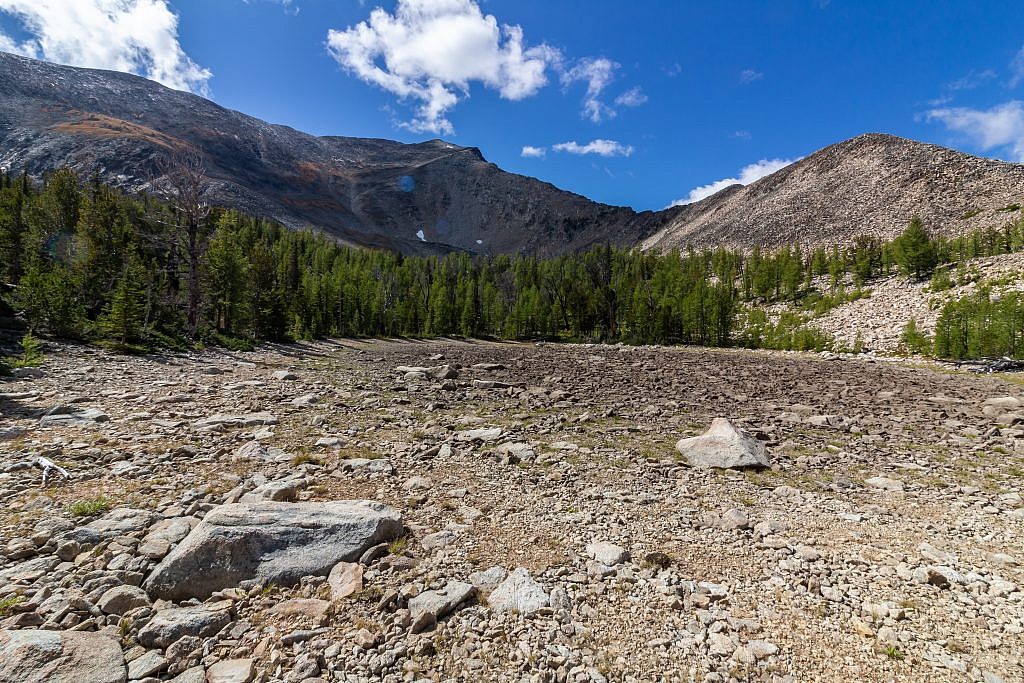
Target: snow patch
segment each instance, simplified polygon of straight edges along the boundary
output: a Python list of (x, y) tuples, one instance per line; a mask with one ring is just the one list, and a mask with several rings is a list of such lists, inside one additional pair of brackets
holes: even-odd
[(422, 228), (416, 232), (416, 237), (421, 241), (426, 243), (425, 234)]

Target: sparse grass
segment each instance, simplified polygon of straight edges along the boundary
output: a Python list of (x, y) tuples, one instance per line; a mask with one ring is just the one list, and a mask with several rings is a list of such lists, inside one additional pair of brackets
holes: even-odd
[(112, 502), (104, 496), (91, 499), (79, 500), (72, 503), (69, 509), (72, 516), (81, 517), (93, 516), (109, 510), (112, 506)]
[(6, 617), (10, 615), (14, 607), (26, 601), (24, 595), (12, 595), (0, 600), (0, 617)]
[(408, 547), (408, 536), (403, 535), (395, 539), (389, 543), (388, 548), (389, 552), (393, 555), (403, 555)]
[(118, 634), (122, 644), (129, 647), (133, 645), (134, 641), (131, 636), (131, 632), (134, 620), (128, 617), (124, 617), (119, 621), (118, 628)]
[(319, 458), (309, 453), (298, 453), (292, 457), (291, 462), (292, 466), (296, 466), (304, 464), (321, 465), (323, 464)]
[(895, 646), (887, 646), (884, 651), (885, 655), (891, 660), (896, 661), (903, 661), (906, 656), (900, 649)]

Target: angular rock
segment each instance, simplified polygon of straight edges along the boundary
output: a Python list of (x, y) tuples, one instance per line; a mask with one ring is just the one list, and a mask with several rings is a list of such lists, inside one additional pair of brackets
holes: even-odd
[(865, 479), (865, 484), (872, 488), (890, 491), (903, 491), (904, 487), (903, 482), (891, 478), (880, 476)]
[(425, 613), (431, 613), (435, 620), (442, 618), (464, 601), (468, 599), (475, 593), (476, 589), (472, 584), (456, 581), (449, 581), (443, 589), (426, 591), (410, 599), (408, 605), (412, 617), (415, 623)]
[(461, 431), (455, 436), (460, 441), (470, 441), (487, 442), (496, 440), (502, 436), (503, 430), (498, 426), (493, 428), (483, 428)]
[(249, 683), (255, 678), (255, 669), (253, 659), (231, 659), (221, 661), (211, 665), (207, 672), (207, 683)]
[(541, 585), (534, 580), (525, 568), (517, 568), (488, 596), (487, 603), (496, 612), (515, 612), (525, 615), (529, 615), (548, 606), (549, 602), (548, 596)]
[(471, 583), (479, 589), (488, 592), (492, 591), (504, 581), (508, 577), (508, 573), (502, 566), (494, 566), (489, 569), (472, 573), (469, 577)]
[(675, 446), (689, 466), (700, 468), (767, 468), (771, 463), (766, 448), (760, 441), (734, 426), (730, 421), (724, 418), (715, 418), (707, 432), (700, 436), (682, 439)]
[(137, 680), (154, 675), (165, 668), (169, 664), (168, 660), (156, 651), (149, 651), (128, 663), (128, 678), (132, 680)]
[(165, 648), (184, 636), (205, 637), (215, 635), (232, 620), (232, 601), (222, 601), (216, 603), (185, 607), (169, 608), (158, 611), (140, 631), (138, 635), (138, 642), (145, 647), (154, 648)]
[(70, 406), (60, 405), (50, 409), (40, 420), (40, 426), (44, 427), (51, 426), (92, 426), (109, 421), (109, 416), (101, 410), (95, 408), (77, 409)]
[(153, 520), (154, 514), (147, 510), (128, 508), (115, 508), (101, 517), (87, 524), (87, 528), (97, 533), (104, 538), (140, 532), (147, 528)]
[(206, 672), (202, 666), (196, 666), (186, 670), (171, 680), (170, 683), (208, 683)]
[(617, 545), (607, 542), (600, 541), (586, 545), (586, 554), (592, 559), (601, 564), (609, 566), (614, 566), (628, 561), (630, 556), (629, 552), (625, 549)]
[(149, 598), (145, 591), (138, 587), (126, 585), (111, 587), (100, 597), (96, 604), (104, 614), (113, 615), (122, 615), (135, 608), (151, 605)]
[(357, 562), (340, 562), (331, 569), (327, 581), (333, 601), (341, 600), (361, 591), (363, 586), (363, 566)]
[(154, 596), (177, 601), (192, 598), (205, 598), (215, 591), (236, 586), (245, 581), (292, 585), (305, 575), (325, 575), (339, 562), (356, 560), (368, 548), (397, 538), (403, 531), (400, 513), (385, 505), (374, 501), (355, 500), (311, 503), (262, 502), (222, 505), (210, 511), (202, 522), (153, 570), (143, 586)]
[(121, 646), (115, 638), (101, 633), (76, 631), (0, 630), (0, 681), (15, 683), (123, 683), (127, 680), (127, 672)]
[(262, 501), (268, 501), (291, 502), (296, 500), (300, 491), (306, 487), (306, 481), (301, 478), (290, 478), (271, 481), (259, 486), (252, 491), (242, 496), (240, 500), (241, 503), (254, 503)]

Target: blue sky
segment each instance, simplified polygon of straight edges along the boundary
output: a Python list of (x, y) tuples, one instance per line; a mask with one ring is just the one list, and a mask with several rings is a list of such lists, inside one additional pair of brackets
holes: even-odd
[(548, 0), (289, 0), (0, 0), (0, 48), (59, 62), (131, 71), (207, 95), (222, 105), (315, 134), (381, 137), (409, 142), (437, 137), (481, 149), (487, 159), (510, 171), (531, 175), (604, 202), (651, 210), (700, 195), (733, 179), (747, 181), (829, 144), (864, 132), (881, 131), (1009, 160), (1024, 162), (1024, 3), (976, 2), (813, 0), (673, 2), (666, 0), (555, 2)]

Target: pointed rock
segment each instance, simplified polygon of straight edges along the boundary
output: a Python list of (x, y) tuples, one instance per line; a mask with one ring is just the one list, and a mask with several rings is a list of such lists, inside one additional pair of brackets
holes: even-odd
[(733, 425), (727, 418), (715, 418), (707, 432), (700, 436), (682, 439), (676, 445), (677, 450), (681, 453), (689, 466), (700, 468), (765, 468), (770, 466), (770, 459), (764, 445), (755, 438)]

